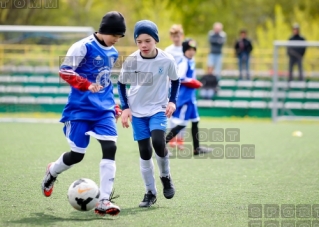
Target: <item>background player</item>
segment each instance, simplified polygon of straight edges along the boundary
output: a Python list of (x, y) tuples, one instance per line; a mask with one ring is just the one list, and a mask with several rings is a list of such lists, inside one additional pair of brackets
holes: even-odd
[(110, 80), (110, 71), (114, 63), (118, 57), (118, 51), (112, 46), (120, 40), (124, 35), (126, 30), (125, 19), (119, 12), (112, 11), (106, 14), (102, 19), (98, 33), (93, 34), (88, 37), (77, 42), (71, 46), (63, 63), (60, 68), (60, 77), (71, 85), (71, 91), (60, 121), (64, 123), (64, 132), (71, 149), (71, 151), (62, 154), (56, 161), (49, 164), (44, 178), (42, 184), (42, 192), (47, 197), (51, 196), (54, 183), (58, 175), (80, 162), (83, 158), (91, 136), (95, 138), (100, 142), (103, 155), (100, 164), (100, 195), (99, 202), (96, 206), (95, 211), (98, 214), (103, 215), (107, 214), (116, 215), (120, 212), (120, 208), (111, 202), (110, 196), (112, 192), (116, 169), (115, 160), (117, 134), (115, 117), (120, 116), (120, 110), (115, 104), (113, 93), (113, 86)]
[(166, 137), (166, 144), (174, 137), (183, 129), (186, 127), (188, 122), (191, 121), (192, 123), (192, 135), (193, 141), (194, 155), (196, 155), (209, 152), (209, 149), (199, 146), (198, 133), (198, 124), (200, 119), (198, 113), (196, 102), (196, 96), (195, 91), (203, 85), (196, 79), (195, 72), (195, 62), (193, 58), (196, 53), (196, 42), (191, 39), (186, 39), (182, 44), (182, 48), (184, 55), (182, 61), (178, 66), (178, 73), (181, 80), (181, 84), (179, 93), (177, 101), (177, 108), (173, 115), (172, 121), (176, 126), (170, 131)]
[[(128, 120), (132, 121), (134, 139), (138, 144), (140, 155), (140, 170), (145, 185), (146, 193), (139, 207), (149, 207), (155, 203), (157, 192), (154, 175), (154, 166), (152, 158), (152, 152), (151, 141), (156, 154), (156, 158), (159, 169), (160, 177), (163, 187), (163, 193), (166, 199), (170, 199), (175, 195), (175, 189), (170, 175), (169, 157), (165, 142), (165, 137), (167, 117), (171, 117), (176, 108), (175, 104), (180, 83), (177, 73), (177, 66), (173, 57), (155, 46), (159, 41), (157, 25), (148, 20), (143, 20), (136, 23), (134, 31), (134, 38), (139, 50), (130, 55), (123, 65), (118, 84), (120, 98), (123, 110), (122, 117), (122, 124), (125, 128), (129, 127)], [(127, 94), (126, 90), (126, 85), (128, 80), (138, 82), (132, 83)], [(169, 83), (171, 81), (171, 90), (169, 99), (168, 101)]]
[(165, 48), (165, 51), (173, 56), (177, 64), (179, 64), (181, 61), (183, 57), (182, 44), (184, 37), (184, 32), (182, 26), (182, 25), (177, 24), (173, 24), (169, 31), (170, 33), (170, 38), (173, 43), (169, 46)]
[[(184, 55), (182, 49), (182, 44), (184, 37), (184, 32), (182, 26), (183, 25), (175, 24), (170, 28), (170, 38), (173, 43), (165, 49), (166, 52), (171, 54), (174, 58), (177, 64), (181, 63), (182, 60)], [(183, 145), (183, 140), (184, 130), (182, 130), (178, 135), (169, 141), (169, 145), (173, 148), (177, 147), (182, 150), (184, 148)], [(169, 121), (169, 128), (174, 128), (175, 126), (171, 119)]]

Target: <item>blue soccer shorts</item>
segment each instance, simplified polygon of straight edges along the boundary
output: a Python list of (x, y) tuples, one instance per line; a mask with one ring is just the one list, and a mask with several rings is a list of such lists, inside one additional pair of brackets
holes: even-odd
[(189, 121), (195, 122), (197, 122), (200, 120), (197, 107), (195, 103), (189, 102), (191, 103), (187, 103), (181, 106), (176, 109), (172, 116), (172, 123), (176, 125), (188, 126), (187, 125)]
[(99, 140), (107, 140), (116, 142), (117, 138), (116, 122), (114, 117), (109, 117), (96, 121), (89, 121), (79, 120), (69, 121), (65, 122), (63, 130), (72, 151), (80, 153), (85, 153), (85, 152), (90, 140), (90, 136), (91, 136)]
[(166, 131), (167, 123), (167, 118), (165, 114), (165, 112), (160, 112), (148, 117), (132, 117), (133, 136), (135, 141), (146, 139), (151, 137), (151, 131), (156, 130), (161, 130), (165, 132)]

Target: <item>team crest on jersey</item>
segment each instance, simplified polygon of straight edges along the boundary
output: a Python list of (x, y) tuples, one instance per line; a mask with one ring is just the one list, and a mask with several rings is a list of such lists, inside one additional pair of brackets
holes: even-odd
[(100, 67), (104, 66), (104, 62), (103, 57), (102, 59), (100, 55), (98, 55), (98, 56), (94, 58), (93, 62), (94, 66), (99, 67)]
[(164, 67), (162, 66), (160, 66), (158, 72), (161, 76), (162, 75), (164, 71)]
[[(103, 70), (97, 75), (96, 79), (96, 83), (100, 85), (104, 88), (110, 85), (110, 70), (106, 69), (104, 70)], [(104, 89), (103, 89), (98, 93), (103, 93), (104, 91)]]

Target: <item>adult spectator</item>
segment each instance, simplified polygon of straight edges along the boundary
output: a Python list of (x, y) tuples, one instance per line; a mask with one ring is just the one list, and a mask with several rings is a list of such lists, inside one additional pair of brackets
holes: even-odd
[(250, 80), (250, 63), (249, 65), (250, 54), (253, 48), (250, 40), (248, 39), (247, 38), (247, 31), (243, 29), (243, 30), (240, 31), (240, 38), (236, 41), (235, 45), (234, 49), (235, 48), (236, 55), (238, 59), (239, 73), (239, 78), (240, 80), (243, 79), (243, 65), (245, 65), (246, 71), (246, 79), (249, 80)]
[(199, 93), (201, 98), (206, 100), (210, 100), (213, 99), (213, 98), (216, 93), (218, 89), (218, 82), (216, 76), (215, 76), (212, 74), (206, 74), (200, 78), (200, 82), (203, 84), (202, 88), (199, 89)]
[(217, 22), (213, 24), (213, 30), (209, 31), (209, 36), (210, 52), (208, 58), (208, 74), (212, 74), (213, 73), (218, 79), (219, 80), (221, 75), (222, 61), (222, 48), (224, 44), (226, 41), (226, 34), (223, 30), (223, 26), (221, 23)]
[[(289, 76), (288, 80), (291, 81), (292, 81), (293, 77), (293, 68), (295, 64), (297, 64), (299, 71), (299, 81), (303, 81), (304, 80), (303, 75), (303, 70), (302, 63), (303, 57), (305, 53), (306, 49), (306, 47), (289, 47), (288, 46), (287, 51), (289, 58)], [(294, 24), (292, 29), (293, 33), (293, 34), (289, 39), (289, 41), (305, 41), (305, 38), (301, 36), (300, 35), (300, 29), (298, 24)]]

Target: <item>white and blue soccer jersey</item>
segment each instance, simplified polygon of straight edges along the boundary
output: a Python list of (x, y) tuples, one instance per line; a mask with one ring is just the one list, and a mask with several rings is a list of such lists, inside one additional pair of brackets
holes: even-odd
[[(137, 51), (130, 55), (123, 65), (119, 79), (120, 88), (119, 92), (122, 105), (128, 105), (132, 114), (132, 123), (134, 138), (135, 141), (146, 139), (151, 137), (151, 132), (154, 130), (159, 130), (166, 131), (167, 118), (165, 114), (166, 108), (169, 100), (175, 102), (178, 91), (179, 81), (177, 66), (173, 56), (157, 48), (157, 56), (151, 59), (141, 57), (140, 50)], [(174, 88), (171, 97), (169, 98), (169, 89), (170, 82), (174, 83)], [(121, 89), (123, 84), (125, 89), (125, 84), (131, 84), (126, 96), (126, 90)], [(123, 97), (127, 97), (127, 104)]]
[(185, 81), (192, 79), (196, 79), (195, 68), (195, 63), (194, 59), (189, 59), (184, 56), (181, 62), (178, 66), (178, 72), (181, 82), (179, 93), (176, 105), (176, 110), (173, 114), (172, 121), (175, 125), (182, 125), (186, 126), (189, 121), (195, 122), (199, 121), (199, 116), (197, 108), (196, 99), (196, 89), (187, 87), (183, 85), (183, 81), (187, 82)]
[(183, 85), (183, 81), (186, 81), (190, 79), (196, 79), (195, 68), (195, 62), (193, 59), (189, 59), (184, 56), (181, 62), (178, 66), (178, 73), (181, 80), (181, 84), (177, 101), (177, 107), (184, 105), (186, 103), (192, 102), (192, 103), (196, 104), (196, 91), (194, 88), (190, 88)]
[(169, 99), (169, 92), (170, 80), (174, 81), (179, 79), (177, 70), (177, 66), (173, 57), (169, 54), (157, 48), (158, 53), (156, 57), (152, 59), (146, 59), (141, 57), (139, 50), (130, 55), (124, 63), (121, 72), (119, 79), (119, 82), (123, 84), (131, 84), (127, 94), (128, 104), (133, 116), (138, 117), (148, 117), (160, 112), (165, 112)]
[(173, 44), (171, 45), (166, 48), (165, 47), (165, 52), (166, 52), (172, 55), (174, 58), (177, 64), (180, 64), (184, 56), (182, 49), (182, 46), (176, 46)]
[(83, 120), (94, 121), (108, 117), (114, 117), (114, 108), (115, 104), (113, 92), (113, 86), (110, 79), (112, 66), (118, 57), (118, 51), (113, 46), (107, 47), (100, 44), (94, 35), (91, 35), (73, 44), (68, 51), (64, 61), (59, 69), (67, 69), (72, 70), (81, 76), (76, 79), (81, 80), (87, 80), (91, 83), (97, 83), (104, 87), (98, 93), (93, 93), (87, 90), (83, 91), (80, 90), (71, 86), (71, 90), (69, 94), (68, 101), (63, 111), (62, 115), (61, 122), (76, 120)]

